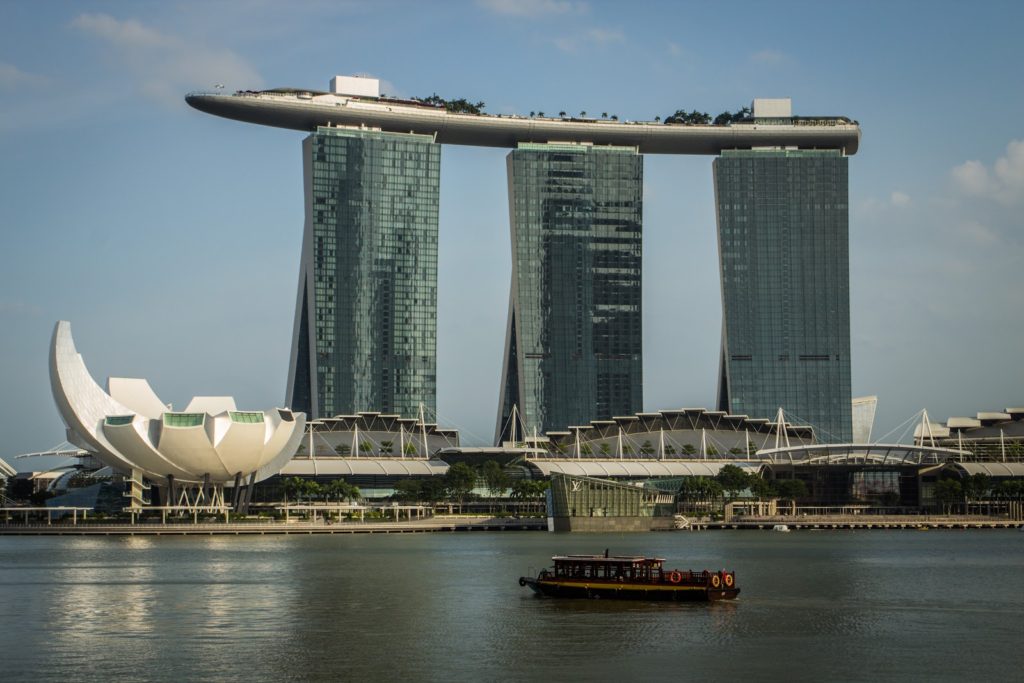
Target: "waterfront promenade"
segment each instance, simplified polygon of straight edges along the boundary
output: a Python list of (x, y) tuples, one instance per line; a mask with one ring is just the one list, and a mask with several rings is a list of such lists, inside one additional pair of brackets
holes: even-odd
[[(547, 518), (532, 517), (522, 518), (482, 515), (439, 515), (404, 521), (329, 522), (324, 520), (293, 519), (289, 521), (259, 520), (226, 522), (218, 521), (173, 521), (146, 520), (133, 523), (116, 521), (62, 522), (16, 522), (0, 523), (0, 535), (17, 536), (165, 536), (202, 535), (275, 535), (374, 534), (492, 531), (547, 531)], [(848, 530), (910, 530), (971, 529), (979, 530), (1024, 528), (1024, 522), (1002, 518), (970, 516), (907, 515), (889, 516), (783, 516), (734, 519), (726, 522), (695, 519), (687, 520), (687, 526), (675, 531), (770, 530), (777, 525), (784, 525), (793, 531)]]
[(547, 528), (546, 519), (484, 516), (439, 515), (431, 517), (405, 521), (332, 522), (321, 519), (315, 520), (272, 521), (268, 520), (224, 522), (204, 521), (193, 523), (189, 521), (141, 521), (134, 523), (100, 521), (96, 522), (26, 523), (9, 522), (0, 525), (0, 535), (138, 536), (227, 535), (282, 535), (402, 533), (485, 531), (519, 531), (542, 530)]
[(858, 530), (908, 529), (913, 530), (946, 529), (1001, 529), (1024, 528), (1024, 522), (1011, 519), (973, 516), (907, 515), (877, 515), (823, 516), (802, 516), (744, 517), (728, 521), (712, 522), (692, 521), (689, 527), (694, 530), (709, 529), (765, 529), (770, 530), (777, 525), (784, 525), (791, 530), (837, 530), (841, 529)]

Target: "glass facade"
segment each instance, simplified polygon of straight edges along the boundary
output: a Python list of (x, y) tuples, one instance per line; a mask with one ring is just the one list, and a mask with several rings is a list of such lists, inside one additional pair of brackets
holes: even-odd
[(496, 440), (507, 440), (512, 406), (517, 404), (524, 430), (542, 432), (638, 412), (642, 407), (641, 246), (643, 160), (634, 148), (522, 143), (507, 156), (512, 244), (512, 278), (509, 317)]
[(175, 413), (167, 412), (163, 414), (163, 424), (168, 427), (194, 427), (203, 425), (206, 417), (206, 413)]
[(436, 338), (437, 260), (440, 148), (430, 136), (320, 127), (304, 141), (306, 222), (288, 394), (290, 406), (315, 418), (369, 411), (416, 416), (421, 403), (432, 412), (436, 402)]
[(848, 159), (838, 151), (796, 150), (726, 151), (713, 162), (723, 305), (723, 326), (718, 408), (730, 413), (772, 419), (781, 406), (792, 421), (812, 424), (819, 442), (847, 442), (852, 438), (851, 409), (848, 229)]

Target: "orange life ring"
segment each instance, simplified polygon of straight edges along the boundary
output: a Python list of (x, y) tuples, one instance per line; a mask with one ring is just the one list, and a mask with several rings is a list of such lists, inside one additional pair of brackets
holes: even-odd
[(721, 584), (721, 580), (720, 575), (716, 574), (711, 577), (711, 584), (713, 588), (719, 588)]
[(734, 578), (732, 574), (725, 574), (724, 579), (724, 583), (726, 587), (731, 588), (734, 584)]
[(674, 584), (678, 584), (682, 580), (682, 576), (680, 572), (676, 571), (671, 571), (668, 575), (668, 581)]

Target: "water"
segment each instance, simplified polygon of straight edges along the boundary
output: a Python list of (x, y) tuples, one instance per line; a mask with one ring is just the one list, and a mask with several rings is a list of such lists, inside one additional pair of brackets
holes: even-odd
[[(0, 679), (5, 681), (354, 680), (476, 681), (485, 680), (784, 680), (789, 681), (1024, 680), (1024, 533), (1009, 531), (729, 532), (574, 535), (523, 532), (344, 536), (132, 538), (0, 538)], [(742, 594), (737, 602), (711, 605), (540, 600), (518, 585), (517, 577), (545, 566), (552, 553), (604, 551), (657, 554), (679, 568), (735, 569)]]

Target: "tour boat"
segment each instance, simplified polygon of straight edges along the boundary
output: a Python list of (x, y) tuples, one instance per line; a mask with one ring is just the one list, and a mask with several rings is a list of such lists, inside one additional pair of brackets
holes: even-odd
[(735, 572), (719, 571), (665, 570), (664, 559), (639, 556), (609, 556), (606, 550), (605, 555), (579, 555), (553, 556), (553, 568), (543, 569), (536, 578), (520, 577), (519, 586), (528, 586), (539, 595), (551, 597), (683, 601), (714, 601), (735, 599), (741, 590), (736, 586)]

